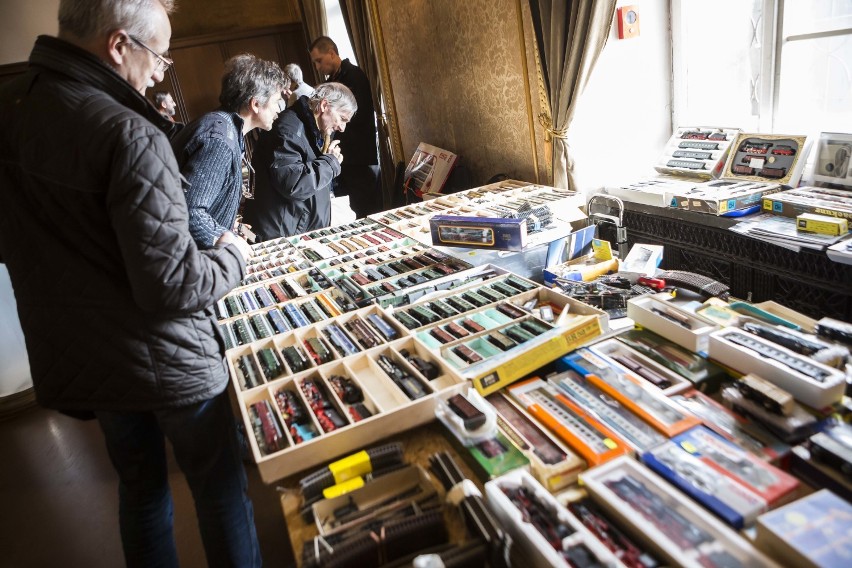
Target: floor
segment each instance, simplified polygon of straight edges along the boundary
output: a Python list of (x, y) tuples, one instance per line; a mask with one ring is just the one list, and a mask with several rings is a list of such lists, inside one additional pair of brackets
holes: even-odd
[[(123, 564), (117, 521), (117, 479), (109, 462), (100, 431), (95, 421), (83, 422), (37, 407), (32, 407), (0, 422), (0, 504), (0, 564), (6, 568), (38, 568), (60, 566), (85, 566), (89, 568), (114, 568)], [(255, 507), (255, 518), (265, 566), (285, 567), (294, 565), (278, 492), (274, 486), (264, 485), (253, 465), (247, 464), (250, 495)], [(170, 477), (175, 505), (175, 528), (181, 565), (185, 568), (203, 568), (206, 564), (195, 518), (191, 495), (182, 475), (172, 460)]]

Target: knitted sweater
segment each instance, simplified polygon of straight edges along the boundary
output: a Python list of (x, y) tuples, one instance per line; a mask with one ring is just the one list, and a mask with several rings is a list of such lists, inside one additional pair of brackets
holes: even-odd
[(185, 193), (189, 212), (189, 232), (200, 248), (211, 248), (223, 233), (233, 228), (240, 202), (242, 183), (241, 159), (245, 148), (242, 134), (243, 120), (239, 115), (219, 110), (204, 115), (183, 129), (171, 142), (182, 174), (190, 184)]

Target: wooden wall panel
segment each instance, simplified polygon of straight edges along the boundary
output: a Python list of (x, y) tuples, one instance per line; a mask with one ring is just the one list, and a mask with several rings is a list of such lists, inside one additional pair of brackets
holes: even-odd
[(184, 120), (188, 122), (218, 107), (218, 97), (225, 58), (220, 44), (209, 44), (172, 50), (171, 57), (175, 62), (174, 71), (180, 86), (179, 92), (173, 92), (175, 98), (184, 115)]
[(266, 60), (279, 61), (281, 56), (275, 36), (265, 36), (233, 40), (223, 43), (223, 47), (226, 59), (244, 53), (250, 53), (258, 57)]
[[(170, 74), (172, 91), (178, 106), (180, 119), (186, 123), (203, 114), (217, 108), (224, 62), (231, 57), (243, 53), (251, 53), (261, 58), (277, 62), (281, 67), (292, 62), (299, 64), (310, 78), (311, 67), (306, 38), (300, 24), (289, 25), (223, 34), (212, 34), (173, 41), (170, 55), (176, 64)], [(157, 90), (168, 90), (165, 80)]]
[(300, 22), (301, 16), (298, 7), (298, 0), (179, 0), (177, 10), (170, 16), (173, 40), (213, 33), (230, 33)]

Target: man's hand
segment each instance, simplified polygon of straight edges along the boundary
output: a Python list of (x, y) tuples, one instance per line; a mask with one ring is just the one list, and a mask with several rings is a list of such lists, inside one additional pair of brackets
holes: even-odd
[(233, 233), (229, 231), (224, 232), (216, 242), (217, 245), (222, 244), (234, 244), (239, 250), (244, 260), (247, 261), (253, 256), (252, 250), (249, 244), (243, 239), (237, 236)]
[(338, 162), (342, 164), (343, 160), (343, 156), (339, 146), (340, 140), (335, 140), (330, 143), (327, 153), (335, 156)]

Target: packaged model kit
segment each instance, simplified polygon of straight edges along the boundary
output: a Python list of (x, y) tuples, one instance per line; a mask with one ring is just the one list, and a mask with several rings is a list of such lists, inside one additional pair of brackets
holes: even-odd
[(632, 452), (631, 448), (600, 420), (582, 408), (550, 384), (540, 378), (534, 378), (509, 387), (508, 392), (519, 404), (588, 462), (590, 466), (595, 466), (618, 457)]
[(496, 392), (486, 397), (486, 401), (493, 407), (497, 414), (497, 423), (500, 430), (509, 441), (524, 453), (530, 463), (530, 471), (537, 480), (550, 491), (554, 492), (575, 482), (580, 471), (587, 467), (587, 463), (572, 450), (552, 436), (540, 422), (526, 412), (503, 392)]
[(573, 371), (568, 371), (548, 377), (547, 381), (557, 387), (559, 391), (611, 429), (637, 452), (645, 452), (661, 444), (666, 441), (666, 437), (655, 430), (652, 426), (597, 386), (588, 377), (584, 377)]
[(790, 475), (751, 454), (739, 446), (702, 425), (676, 436), (671, 439), (681, 450), (702, 461), (719, 475), (728, 477), (765, 500), (768, 505), (774, 506), (790, 498), (799, 485), (798, 481)]
[(817, 145), (813, 178), (815, 182), (848, 188), (852, 187), (852, 134), (844, 133), (834, 133), (822, 132)]
[(736, 532), (644, 466), (632, 459), (622, 457), (581, 474), (581, 479), (593, 499), (603, 510), (622, 523), (630, 535), (657, 555), (672, 565), (694, 568), (741, 566), (773, 567), (777, 565)]
[(562, 505), (527, 472), (518, 470), (490, 481), (485, 485), (487, 500), (501, 523), (512, 536), (514, 546), (519, 547), (519, 554), (533, 566), (550, 567), (555, 566), (568, 568), (575, 566), (624, 566), (617, 559), (567, 508)]
[(527, 222), (523, 219), (510, 219), (500, 218), (435, 215), (429, 220), (433, 246), (457, 246), (471, 248), (491, 248), (501, 250), (522, 251), (526, 245), (527, 237)]
[(739, 129), (712, 127), (679, 127), (674, 132), (664, 148), (662, 155), (654, 167), (659, 172), (668, 174), (695, 177), (707, 180), (719, 177), (722, 172), (731, 147), (740, 132)]
[(592, 384), (620, 403), (664, 435), (670, 437), (686, 430), (699, 423), (699, 419), (663, 395), (660, 390), (647, 382), (607, 362), (587, 348), (581, 348), (563, 358), (561, 362), (587, 378)]
[(643, 454), (640, 458), (649, 468), (704, 506), (728, 524), (737, 529), (752, 525), (759, 514), (767, 510), (767, 502), (761, 497), (745, 486), (735, 480), (719, 474), (713, 467), (685, 450), (672, 440)]
[(758, 518), (756, 544), (778, 561), (790, 565), (812, 568), (842, 567), (848, 565), (852, 552), (852, 505), (827, 489), (823, 489), (801, 499), (764, 514)]
[(847, 190), (842, 190), (818, 187), (809, 187), (805, 186), (776, 193), (763, 200), (762, 210), (781, 216), (795, 218), (802, 214), (814, 214), (840, 218), (852, 221), (852, 194)]

